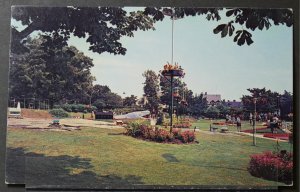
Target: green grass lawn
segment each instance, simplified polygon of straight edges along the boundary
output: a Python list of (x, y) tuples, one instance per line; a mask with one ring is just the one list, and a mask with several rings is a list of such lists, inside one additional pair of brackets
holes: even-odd
[[(12, 168), (17, 161), (17, 157), (25, 153), (29, 160), (26, 161), (26, 185), (44, 184), (47, 185), (73, 185), (88, 186), (92, 184), (96, 186), (103, 184), (106, 185), (124, 185), (128, 184), (159, 185), (225, 185), (258, 186), (276, 186), (285, 184), (250, 176), (247, 169), (251, 154), (259, 153), (268, 150), (275, 150), (276, 141), (257, 138), (257, 147), (252, 146), (252, 138), (248, 136), (244, 136), (202, 133), (197, 132), (197, 136), (198, 144), (179, 145), (173, 144), (163, 144), (144, 141), (123, 135), (123, 129), (114, 129), (84, 128), (79, 131), (71, 131), (63, 132), (28, 130), (22, 129), (8, 128), (8, 164)], [(281, 148), (289, 150), (289, 144), (285, 142), (280, 142)], [(208, 122), (202, 121), (197, 123), (201, 129), (205, 127)]]
[[(204, 120), (199, 120), (196, 122), (192, 123), (191, 129), (192, 128), (197, 127), (201, 130), (205, 131), (209, 131), (210, 124), (212, 124), (214, 122), (225, 122), (225, 120), (206, 120), (202, 119)], [(244, 130), (253, 129), (253, 126), (248, 122), (250, 121), (242, 121), (242, 123), (241, 127), (242, 131)], [(228, 131), (237, 131), (237, 129), (236, 125), (229, 125), (226, 127), (230, 130)], [(265, 127), (259, 122), (256, 123), (256, 128), (260, 128)]]

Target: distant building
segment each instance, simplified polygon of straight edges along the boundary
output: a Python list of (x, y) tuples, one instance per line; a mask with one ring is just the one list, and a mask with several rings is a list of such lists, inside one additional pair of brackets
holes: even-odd
[(216, 103), (221, 102), (221, 95), (219, 94), (207, 94), (207, 93), (206, 91), (203, 95), (203, 98), (205, 98), (208, 104), (211, 105), (212, 105)]
[(230, 101), (228, 100), (226, 103), (227, 106), (233, 108), (241, 108), (243, 106), (242, 103), (243, 102), (237, 101), (236, 100)]

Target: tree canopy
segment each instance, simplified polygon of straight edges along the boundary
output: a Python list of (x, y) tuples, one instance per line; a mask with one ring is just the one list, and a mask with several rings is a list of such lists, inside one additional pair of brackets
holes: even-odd
[(255, 88), (249, 89), (251, 88), (247, 89), (250, 93), (250, 95), (243, 95), (242, 100), (244, 108), (247, 111), (253, 111), (254, 107), (254, 99), (256, 99), (256, 110), (259, 112), (273, 112), (279, 109), (279, 100), (280, 94), (276, 92), (272, 92), (271, 90), (267, 90), (266, 88), (259, 89), (261, 88)]
[(146, 105), (145, 107), (150, 110), (153, 114), (157, 114), (159, 105), (159, 78), (154, 71), (150, 70), (148, 70), (143, 73), (143, 77), (145, 77), (144, 88), (143, 86), (144, 92), (144, 94), (147, 100)]
[(137, 96), (132, 95), (129, 97), (125, 97), (123, 101), (123, 106), (126, 106), (131, 107), (136, 106), (137, 98)]
[(99, 110), (109, 109), (113, 109), (121, 107), (123, 105), (121, 96), (120, 96), (117, 94), (112, 92), (108, 86), (96, 84), (96, 85), (93, 86), (91, 94), (91, 101), (92, 105), (96, 106)]
[(40, 31), (44, 33), (50, 33), (62, 37), (61, 40), (65, 42), (69, 39), (71, 34), (80, 38), (83, 37), (87, 37), (87, 41), (90, 45), (89, 49), (94, 52), (101, 53), (105, 52), (125, 55), (126, 50), (119, 41), (122, 36), (133, 36), (133, 32), (139, 30), (144, 30), (153, 29), (153, 20), (139, 11), (127, 13), (123, 8), (115, 7), (33, 7), (27, 7), (15, 6), (12, 10), (12, 18), (18, 21), (20, 21), (25, 28), (19, 32), (16, 28), (12, 27), (12, 52), (19, 53), (29, 48), (24, 45), (27, 37), (35, 31)]
[(14, 54), (28, 50), (26, 46), (26, 39), (35, 31), (61, 36), (60, 41), (67, 42), (71, 34), (77, 37), (87, 37), (87, 41), (90, 45), (89, 49), (94, 52), (101, 53), (105, 52), (124, 55), (127, 49), (121, 44), (120, 39), (123, 35), (133, 37), (133, 31), (154, 29), (154, 23), (157, 21), (162, 21), (168, 14), (177, 18), (183, 18), (189, 16), (205, 15), (208, 21), (214, 20), (221, 21), (221, 11), (225, 11), (225, 15), (230, 21), (219, 25), (212, 31), (216, 34), (221, 33), (221, 37), (231, 36), (234, 35), (234, 41), (239, 45), (247, 44), (249, 45), (253, 43), (251, 31), (268, 29), (273, 25), (285, 25), (289, 27), (293, 25), (293, 11), (290, 9), (264, 9), (232, 8), (227, 9), (219, 8), (182, 8), (178, 7), (174, 8), (164, 7), (147, 7), (139, 11), (134, 11), (127, 13), (126, 9), (118, 7), (75, 7), (71, 6), (65, 7), (29, 7), (15, 6), (12, 10), (12, 18), (21, 22), (25, 28), (19, 31), (16, 27), (12, 27), (12, 34), (11, 49)]
[(219, 8), (183, 8), (179, 7), (173, 8), (153, 8), (147, 7), (144, 11), (144, 15), (150, 15), (153, 19), (155, 21), (163, 20), (166, 15), (176, 18), (183, 18), (189, 16), (206, 15), (206, 19), (209, 21), (214, 20), (218, 21), (222, 19), (221, 16), (221, 11), (225, 11), (225, 16), (230, 20), (227, 22), (219, 25), (212, 31), (216, 34), (221, 33), (221, 38), (234, 35), (233, 41), (240, 45), (240, 46), (245, 44), (249, 45), (253, 43), (251, 31), (250, 33), (249, 30), (253, 31), (258, 29), (262, 30), (266, 29), (267, 31), (272, 25), (285, 25), (290, 28), (293, 24), (293, 11), (290, 9), (265, 9), (243, 8), (225, 8), (227, 9)]
[(79, 100), (87, 97), (88, 93), (87, 87), (91, 86), (94, 77), (90, 74), (90, 69), (93, 65), (92, 59), (86, 56), (74, 47), (58, 43), (57, 39), (58, 37), (40, 36), (35, 39), (30, 39), (26, 42), (26, 46), (30, 48), (30, 52), (19, 55), (13, 55), (11, 59), (12, 60), (10, 68), (10, 96), (16, 98), (33, 98), (48, 99), (52, 107), (54, 102), (62, 101), (63, 99), (72, 100)]

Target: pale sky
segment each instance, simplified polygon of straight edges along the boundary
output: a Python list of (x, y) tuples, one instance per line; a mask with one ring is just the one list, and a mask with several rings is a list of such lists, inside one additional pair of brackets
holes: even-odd
[[(183, 80), (191, 90), (195, 93), (207, 92), (209, 94), (221, 94), (222, 99), (229, 100), (239, 100), (244, 94), (248, 94), (247, 88), (265, 88), (282, 93), (286, 90), (292, 93), (293, 89), (293, 56), (292, 27), (280, 26), (272, 26), (269, 30), (259, 31), (251, 31), (254, 43), (250, 46), (246, 45), (240, 46), (233, 42), (233, 37), (220, 38), (220, 34), (214, 34), (213, 29), (219, 24), (226, 23), (223, 19), (219, 22), (213, 21), (207, 21), (204, 16), (196, 16), (194, 17), (187, 17), (175, 21), (174, 28), (174, 61), (179, 63), (186, 72), (185, 78)], [(95, 66), (91, 69), (92, 73), (96, 78), (95, 84), (108, 85), (112, 91), (117, 93), (123, 97), (133, 94), (139, 97), (143, 95), (143, 84), (144, 80), (142, 73), (148, 69), (150, 69), (158, 73), (166, 62), (171, 62), (171, 20), (167, 17), (164, 21), (155, 23), (156, 31), (141, 31), (135, 32), (134, 37), (122, 37), (121, 41), (127, 51), (125, 56), (105, 53), (101, 54), (95, 53), (88, 51), (89, 44), (85, 42), (85, 39), (80, 39), (76, 37), (71, 37), (69, 44), (75, 46), (86, 55), (92, 58)], [(241, 26), (236, 25), (236, 30), (241, 29)]]

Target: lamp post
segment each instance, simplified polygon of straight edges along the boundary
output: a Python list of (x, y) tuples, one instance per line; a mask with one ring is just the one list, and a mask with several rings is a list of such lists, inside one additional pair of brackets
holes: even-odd
[(253, 98), (254, 108), (253, 123), (253, 146), (256, 146), (256, 136), (255, 138), (256, 130), (256, 106), (257, 98)]
[(280, 119), (281, 119), (281, 115), (280, 106), (280, 97), (281, 96), (277, 95), (277, 114)]

